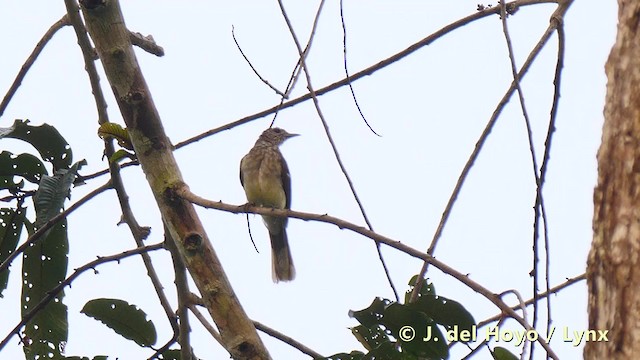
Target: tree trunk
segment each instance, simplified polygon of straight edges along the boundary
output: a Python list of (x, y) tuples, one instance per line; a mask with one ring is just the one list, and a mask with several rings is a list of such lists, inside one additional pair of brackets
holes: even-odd
[(593, 330), (584, 351), (584, 359), (640, 359), (640, 29), (640, 0), (619, 0), (619, 18), (617, 38), (606, 65), (608, 79), (602, 142), (597, 156), (599, 169), (598, 183), (594, 193), (594, 237), (588, 260), (587, 274), (589, 297), (589, 329)]

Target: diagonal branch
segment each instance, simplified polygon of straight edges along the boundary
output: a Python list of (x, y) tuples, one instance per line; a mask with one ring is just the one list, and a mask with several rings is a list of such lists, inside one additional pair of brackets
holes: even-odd
[[(341, 229), (347, 229), (370, 239), (384, 244), (409, 255), (429, 263), (444, 273), (456, 279), (491, 302), (503, 312), (518, 322), (528, 331), (536, 330), (520, 316), (496, 294), (469, 278), (468, 274), (464, 274), (431, 256), (391, 238), (381, 235), (362, 226), (351, 223), (341, 219), (324, 214), (305, 213), (291, 210), (259, 207), (248, 204), (237, 206), (223, 203), (219, 201), (213, 201), (202, 198), (192, 193), (184, 183), (183, 185), (172, 189), (173, 195), (203, 207), (239, 214), (250, 213), (273, 216), (295, 218), (332, 224)], [(558, 360), (558, 358), (545, 340), (540, 337), (538, 341), (552, 359)]]
[(64, 288), (72, 283), (75, 279), (88, 270), (95, 269), (96, 266), (110, 262), (119, 261), (125, 258), (135, 255), (145, 253), (156, 250), (163, 249), (163, 245), (161, 242), (160, 244), (150, 245), (123, 252), (119, 254), (109, 256), (101, 257), (82, 266), (76, 269), (73, 274), (68, 277), (53, 289), (35, 306), (26, 314), (22, 318), (21, 320), (5, 338), (0, 343), (0, 351), (4, 348), (12, 337), (19, 334), (20, 329), (38, 312), (56, 297)]
[[(499, 117), (499, 116), (516, 89), (516, 82), (512, 81), (511, 85), (497, 105), (485, 128), (480, 136), (459, 177), (448, 201), (427, 253), (432, 255), (440, 238), (459, 194), (464, 183), (480, 152)], [(521, 79), (525, 75), (534, 61), (548, 41), (555, 30), (554, 22), (552, 22), (528, 56), (517, 75), (517, 79)], [(423, 281), (418, 281), (415, 286), (411, 297), (411, 301), (415, 301), (422, 285)], [(428, 261), (423, 264), (418, 279), (423, 279), (430, 263)]]
[(6, 258), (4, 262), (0, 264), (0, 273), (8, 269), (9, 266), (13, 260), (31, 246), (41, 239), (43, 235), (60, 221), (65, 218), (91, 199), (96, 196), (105, 191), (112, 188), (110, 181), (95, 189), (88, 194), (60, 213), (52, 218), (35, 232), (31, 235), (28, 238), (25, 242)]
[(63, 17), (51, 26), (36, 45), (34, 49), (22, 66), (11, 86), (0, 104), (0, 117), (2, 116), (8, 105), (20, 86), (26, 75), (46, 45), (52, 38), (57, 31), (70, 24), (66, 13)]
[[(330, 133), (328, 124), (320, 107), (319, 102), (312, 84), (310, 72), (306, 63), (305, 58), (306, 53), (303, 50), (283, 5), (282, 0), (278, 0), (279, 5), (283, 16), (291, 34), (298, 51), (300, 58), (300, 62), (304, 71), (307, 83), (307, 87), (312, 97), (314, 106), (325, 131), (325, 133), (330, 144), (335, 158), (348, 184), (353, 196), (366, 223), (369, 229), (373, 231), (372, 225), (368, 218), (363, 204), (358, 195), (354, 185), (343, 162), (342, 161), (336, 145)], [(388, 281), (397, 301), (399, 302), (399, 296), (391, 277), (388, 269), (381, 252), (379, 244), (376, 244), (376, 249), (384, 271)], [(321, 0), (321, 8), (325, 1)]]
[[(347, 78), (342, 79), (319, 89), (315, 90), (315, 96), (320, 96), (347, 85), (372, 74), (394, 63), (399, 61), (420, 49), (431, 44), (445, 35), (474, 21), (500, 13), (499, 7), (489, 7), (458, 20), (440, 29), (432, 34), (413, 44), (403, 50), (360, 71)], [(312, 99), (311, 92), (281, 104), (231, 122), (210, 130), (178, 143), (175, 145), (176, 149), (198, 141), (222, 131), (231, 129), (237, 126), (269, 115)], [(558, 0), (520, 0), (507, 3), (507, 6), (515, 11), (521, 7), (536, 5), (547, 3), (557, 3)]]
[(211, 316), (219, 329), (224, 346), (234, 359), (271, 359), (255, 328), (242, 307), (211, 244), (193, 205), (179, 198), (171, 196), (169, 189), (183, 182), (179, 167), (173, 155), (173, 147), (167, 136), (150, 91), (135, 55), (120, 7), (119, 1), (81, 0), (81, 7), (88, 30), (98, 53), (108, 80), (128, 130), (134, 149), (153, 194), (165, 225), (196, 285)]
[[(100, 85), (100, 79), (95, 65), (94, 50), (79, 12), (77, 0), (65, 0), (69, 18), (74, 28), (80, 49), (83, 55), (86, 70), (88, 75), (98, 114), (98, 123), (103, 124), (109, 121), (106, 99)], [(122, 212), (122, 218), (129, 228), (137, 247), (144, 246), (143, 240), (149, 235), (150, 229), (139, 225), (130, 206), (129, 199), (120, 172), (120, 165), (116, 162), (110, 162), (109, 167), (112, 183), (117, 195)], [(164, 291), (164, 288), (152, 264), (151, 257), (144, 252), (141, 256), (151, 282), (167, 318), (174, 332), (178, 331), (178, 326), (175, 314)], [(105, 153), (107, 159), (111, 158), (115, 151), (112, 139), (104, 139)]]

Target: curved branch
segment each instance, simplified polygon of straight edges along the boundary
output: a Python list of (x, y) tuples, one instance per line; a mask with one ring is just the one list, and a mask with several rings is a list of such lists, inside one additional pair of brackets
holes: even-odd
[(65, 287), (69, 285), (79, 276), (86, 271), (91, 269), (95, 269), (96, 266), (110, 262), (118, 261), (131, 256), (165, 248), (163, 243), (153, 245), (150, 245), (130, 250), (111, 256), (101, 257), (82, 266), (76, 269), (73, 274), (67, 278), (57, 286), (48, 292), (47, 296), (42, 299), (37, 305), (33, 307), (31, 311), (24, 315), (21, 320), (0, 343), (0, 350), (2, 350), (14, 335), (18, 335), (21, 328), (38, 312), (54, 299), (56, 295), (62, 291)]
[[(429, 263), (446, 274), (453, 277), (474, 291), (482, 295), (496, 306), (504, 313), (518, 322), (528, 331), (536, 330), (520, 316), (496, 294), (471, 279), (466, 275), (429, 255), (393, 239), (374, 232), (366, 228), (326, 214), (317, 214), (281, 209), (259, 207), (248, 204), (242, 205), (232, 205), (216, 201), (207, 200), (192, 193), (185, 184), (172, 190), (176, 196), (180, 197), (194, 204), (204, 207), (238, 214), (249, 213), (264, 215), (293, 218), (323, 222), (335, 225), (341, 229), (347, 229), (362, 235), (374, 241), (379, 242)], [(543, 338), (537, 340), (547, 352), (548, 356), (556, 360), (557, 356)]]

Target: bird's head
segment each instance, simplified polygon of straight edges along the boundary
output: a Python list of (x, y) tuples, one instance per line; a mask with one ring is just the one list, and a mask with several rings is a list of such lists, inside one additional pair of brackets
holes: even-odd
[(272, 144), (277, 146), (281, 144), (286, 140), (292, 137), (298, 136), (300, 134), (293, 134), (289, 133), (283, 129), (279, 128), (269, 128), (262, 133), (258, 141), (264, 141), (270, 144)]

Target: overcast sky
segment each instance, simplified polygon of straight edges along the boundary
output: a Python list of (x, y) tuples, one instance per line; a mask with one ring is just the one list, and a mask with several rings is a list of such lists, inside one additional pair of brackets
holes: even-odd
[[(501, 22), (495, 15), (459, 29), (397, 63), (353, 84), (359, 103), (372, 128), (382, 137), (374, 136), (360, 118), (347, 87), (320, 97), (320, 104), (341, 155), (376, 232), (423, 251), (427, 249), (455, 183), (480, 134), (512, 79)], [(278, 104), (280, 97), (257, 79), (236, 48), (231, 35), (232, 25), (241, 47), (264, 78), (283, 90), (298, 56), (276, 1), (212, 2), (208, 1), (178, 2), (140, 0), (121, 3), (129, 29), (153, 36), (167, 53), (162, 59), (137, 50), (138, 58), (169, 137), (174, 143)], [(393, 298), (371, 240), (327, 224), (290, 220), (288, 232), (298, 277), (291, 283), (272, 284), (267, 232), (258, 216), (249, 217), (259, 254), (249, 240), (244, 216), (198, 209), (208, 233), (238, 297), (249, 316), (291, 336), (324, 355), (363, 349), (347, 329), (357, 324), (346, 312), (367, 307), (376, 296)], [(566, 15), (566, 48), (559, 114), (544, 192), (549, 222), (552, 286), (583, 273), (591, 240), (592, 196), (597, 170), (595, 155), (600, 142), (606, 81), (604, 65), (615, 36), (616, 12), (614, 2), (576, 1)], [(535, 187), (525, 125), (517, 98), (512, 99), (502, 114), (464, 186), (434, 255), (495, 293), (515, 289), (526, 299), (531, 298), (532, 228)], [(54, 125), (70, 143), (76, 160), (87, 159), (83, 174), (103, 169), (103, 143), (97, 136), (97, 114), (73, 29), (68, 27), (55, 34), (0, 120), (0, 127), (10, 126), (16, 118)], [(387, 58), (444, 26), (476, 11), (478, 1), (372, 1), (344, 1), (349, 69), (353, 73)], [(121, 298), (145, 309), (159, 330), (158, 347), (172, 335), (139, 258), (130, 258), (119, 264), (108, 264), (80, 277), (66, 293), (71, 328), (66, 355), (108, 355), (122, 359), (142, 359), (152, 354), (78, 312), (88, 300), (99, 297)], [(328, 214), (362, 225), (364, 221), (337, 164), (311, 101), (280, 112), (275, 125), (303, 136), (290, 140), (282, 148), (292, 175), (292, 209)], [(175, 152), (183, 175), (193, 192), (211, 199), (240, 205), (246, 201), (238, 179), (239, 162), (273, 118), (266, 117), (208, 138)], [(0, 2), (0, 41), (2, 45), (0, 91), (4, 93), (41, 35), (66, 12), (63, 1), (9, 2)], [(70, 271), (100, 256), (115, 254), (135, 246), (125, 226), (115, 227), (121, 215), (114, 192), (102, 194), (70, 217)], [(541, 162), (552, 97), (558, 39), (553, 37), (521, 84), (531, 120), (537, 160)], [(330, 1), (324, 7), (308, 61), (315, 89), (344, 78), (342, 34), (338, 1)], [(554, 4), (524, 7), (508, 20), (517, 62), (520, 66), (548, 25)], [(129, 167), (122, 172), (138, 222), (153, 228), (148, 244), (164, 239), (159, 214), (140, 168)], [(583, 282), (552, 297), (553, 325), (574, 330), (587, 329), (586, 286)], [(480, 321), (499, 312), (491, 303), (451, 277), (431, 267), (427, 275), (435, 284), (438, 294), (460, 301)], [(408, 279), (420, 270), (421, 262), (393, 249), (382, 248), (398, 291), (405, 292)], [(1, 338), (19, 321), (19, 267), (17, 263), (11, 267), (10, 289), (2, 300)], [(318, 2), (289, 1), (285, 4), (299, 37), (307, 40)], [(192, 319), (195, 354), (204, 359), (226, 358), (227, 353)], [(170, 258), (164, 251), (151, 255), (170, 298), (175, 297)], [(305, 359), (300, 352), (265, 335), (265, 342), (274, 359)], [(561, 358), (579, 358), (583, 352), (557, 335), (550, 344)], [(72, 203), (107, 180), (104, 176), (72, 190)], [(102, 75), (111, 121), (123, 124), (109, 87)], [(2, 353), (2, 358), (20, 358), (23, 353), (15, 338)], [(25, 148), (4, 139), (0, 148), (18, 152)], [(455, 346), (451, 359), (461, 358), (466, 352), (462, 346)], [(293, 96), (306, 93), (306, 83), (302, 77)], [(518, 355), (514, 343), (491, 344), (505, 346)], [(514, 322), (506, 322), (504, 329), (520, 329)], [(476, 358), (490, 358), (486, 351)]]

